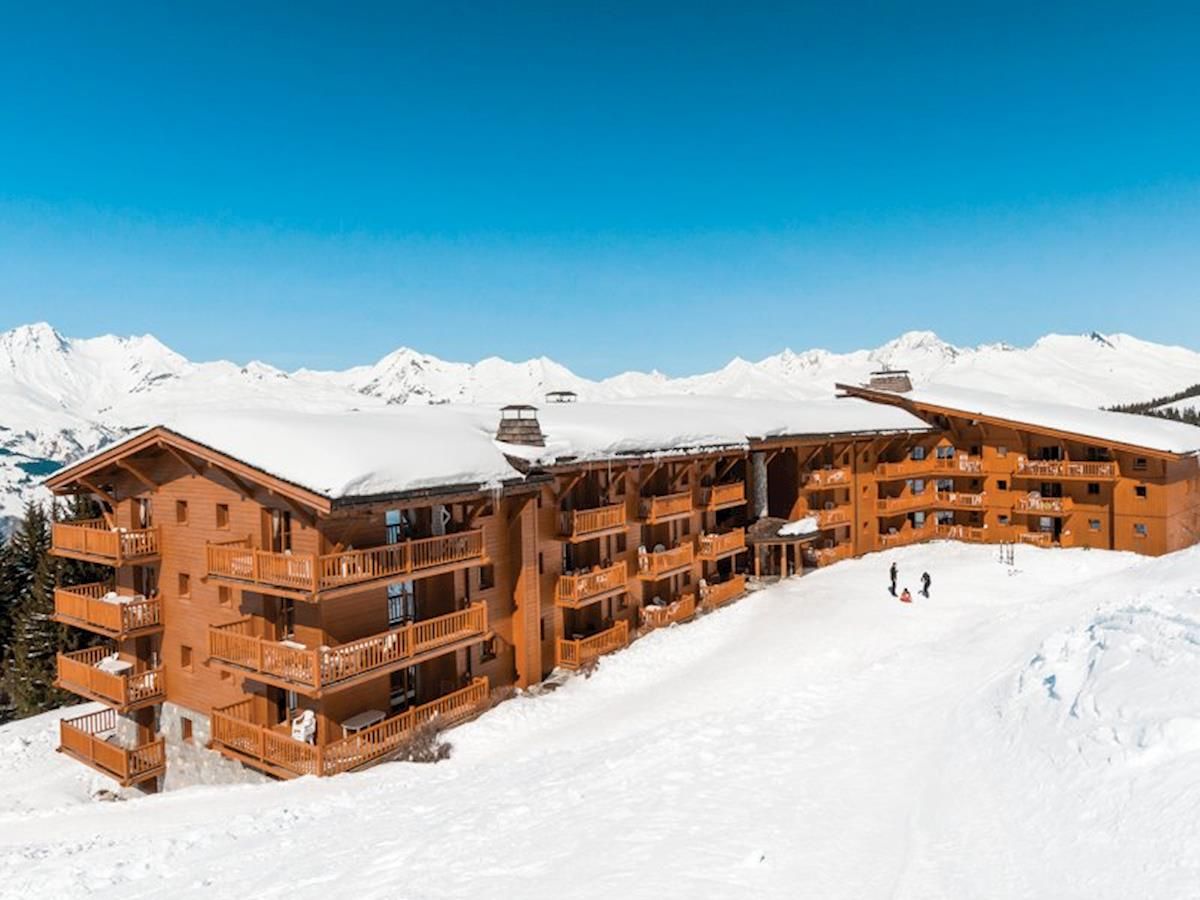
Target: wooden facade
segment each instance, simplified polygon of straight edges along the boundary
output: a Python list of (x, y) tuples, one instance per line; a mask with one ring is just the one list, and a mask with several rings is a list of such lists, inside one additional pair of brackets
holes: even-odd
[[(55, 523), (54, 553), (110, 567), (109, 581), (60, 587), (55, 596), (56, 619), (106, 637), (108, 644), (59, 658), (59, 685), (108, 707), (103, 713), (63, 722), (62, 751), (126, 784), (155, 784), (166, 764), (162, 741), (190, 740), (191, 728), (164, 734), (158, 712), (165, 702), (206, 723), (212, 751), (279, 778), (348, 772), (396, 755), (419, 725), (455, 725), (485, 707), (495, 689), (536, 685), (556, 669), (582, 669), (651, 629), (686, 621), (737, 599), (754, 578), (782, 577), (866, 553), (932, 539), (1114, 548), (1157, 555), (1197, 541), (1200, 486), (1195, 458), (1077, 441), (1072, 437), (913, 408), (930, 426), (903, 432), (794, 436), (749, 441), (739, 448), (564, 462), (532, 469), (503, 486), (330, 500), (163, 429), (153, 429), (55, 475), (48, 483), (57, 494), (88, 493), (103, 506), (100, 520)], [(749, 540), (748, 528), (766, 520), (811, 520), (817, 530), (800, 541)]]

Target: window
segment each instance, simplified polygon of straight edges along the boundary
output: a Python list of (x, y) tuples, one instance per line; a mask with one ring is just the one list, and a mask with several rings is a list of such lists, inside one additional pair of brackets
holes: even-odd
[(539, 621), (540, 629), (540, 639), (544, 641), (546, 637), (546, 626), (544, 618)]
[(178, 575), (178, 596), (181, 598), (190, 598), (190, 575), (181, 571)]
[(182, 741), (192, 743), (193, 735), (193, 723), (191, 719), (187, 717), (180, 717), (180, 736)]
[(920, 461), (926, 459), (926, 448), (920, 444), (911, 448), (910, 458), (915, 461)]
[(230, 524), (229, 511), (229, 504), (216, 504), (216, 527), (219, 529), (228, 529)]
[(681, 524), (681, 536), (688, 536), (690, 533), (690, 520), (684, 519)]
[(1146, 458), (1139, 457), (1134, 459), (1133, 468), (1136, 471), (1145, 471), (1148, 467), (1148, 462)]
[(939, 459), (952, 459), (954, 456), (955, 450), (954, 446), (940, 445), (936, 449), (936, 457)]
[(1135, 486), (1135, 496), (1140, 499), (1145, 499), (1147, 496), (1147, 487), (1144, 485)]
[(188, 503), (184, 500), (177, 500), (175, 506), (175, 515), (177, 524), (184, 525), (188, 524)]
[(479, 590), (487, 590), (495, 587), (495, 572), (494, 565), (489, 564), (479, 567)]
[(1087, 483), (1087, 495), (1099, 495), (1100, 491), (1100, 487), (1099, 483)]
[(225, 607), (231, 607), (232, 603), (232, 590), (229, 586), (223, 585), (218, 586), (218, 601), (220, 606)]
[(926, 513), (922, 511), (912, 513), (912, 523), (915, 528), (924, 527), (926, 519)]
[(1007, 480), (1003, 479), (999, 479), (997, 482), (997, 490), (1004, 491), (1008, 490), (1008, 484)]
[(151, 527), (152, 523), (151, 499), (147, 498), (140, 498), (135, 501), (134, 519), (135, 527), (144, 529)]
[(180, 645), (180, 667), (186, 671), (192, 671), (193, 665), (192, 661), (193, 655), (192, 648), (187, 645)]
[(485, 662), (493, 660), (497, 658), (496, 637), (484, 641), (480, 646), (480, 662)]
[(911, 492), (915, 495), (923, 494), (925, 490), (925, 481), (922, 479), (914, 479), (908, 481)]
[(1007, 526), (1010, 522), (1010, 517), (1006, 514), (1000, 514), (998, 517), (998, 524), (1003, 526)]
[(624, 553), (627, 549), (627, 537), (625, 533), (619, 533), (616, 537), (616, 553)]
[(415, 619), (415, 597), (412, 582), (400, 582), (387, 585), (388, 623), (389, 629), (399, 627)]
[(1134, 536), (1140, 538), (1144, 538), (1148, 536), (1148, 527), (1143, 523), (1134, 523)]
[(1007, 456), (1007, 447), (1004, 445), (997, 445), (996, 450), (996, 455), (1002, 458)]
[(1099, 519), (1092, 518), (1088, 520), (1089, 531), (1098, 532), (1101, 530), (1101, 523)]
[(544, 556), (542, 552), (539, 552), (538, 557), (538, 570), (539, 574), (544, 574)]

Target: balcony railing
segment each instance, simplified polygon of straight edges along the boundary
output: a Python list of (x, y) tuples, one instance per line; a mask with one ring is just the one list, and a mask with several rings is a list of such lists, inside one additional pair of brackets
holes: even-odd
[(115, 588), (107, 583), (94, 583), (76, 586), (55, 588), (54, 595), (56, 621), (85, 629), (120, 640), (161, 630), (162, 624), (162, 604), (158, 597), (146, 598), (123, 588)]
[(918, 527), (905, 527), (897, 531), (879, 535), (879, 543), (881, 548), (891, 548), (916, 543), (931, 539), (936, 533), (932, 524), (928, 523), (924, 526)]
[(700, 588), (700, 602), (705, 608), (710, 610), (715, 609), (729, 602), (745, 593), (745, 575), (735, 574), (722, 582), (702, 584)]
[(558, 639), (556, 650), (556, 662), (559, 667), (570, 669), (577, 669), (589, 664), (603, 655), (622, 648), (628, 643), (628, 623), (621, 619), (608, 629), (588, 637), (576, 639)]
[(58, 653), (56, 686), (82, 696), (108, 704), (122, 710), (138, 707), (162, 701), (165, 694), (163, 669), (155, 668), (140, 672), (132, 672), (132, 664), (119, 660), (113, 647), (98, 646), (70, 653)]
[(832, 547), (814, 548), (806, 549), (804, 554), (807, 561), (812, 565), (819, 567), (823, 567), (853, 556), (853, 545), (849, 543), (842, 543)]
[(640, 518), (649, 524), (653, 524), (691, 514), (693, 507), (693, 503), (691, 490), (665, 495), (639, 498), (639, 512)]
[(975, 457), (964, 454), (956, 454), (952, 457), (935, 457), (935, 468), (940, 471), (951, 472), (960, 472), (970, 474), (981, 474), (983, 470), (983, 462), (979, 457)]
[(52, 549), (55, 554), (117, 567), (133, 562), (158, 557), (162, 548), (159, 527), (136, 529), (116, 528), (109, 526), (103, 518), (68, 522), (54, 522), (52, 529)]
[(706, 509), (712, 511), (744, 505), (747, 501), (744, 481), (734, 483), (716, 484), (703, 489), (703, 502)]
[(884, 515), (891, 515), (903, 513), (908, 511), (931, 508), (936, 502), (936, 494), (932, 490), (917, 494), (907, 494), (896, 497), (878, 498), (877, 503), (877, 514)]
[(1031, 493), (1017, 496), (1014, 500), (1013, 508), (1015, 512), (1060, 516), (1068, 514), (1073, 510), (1074, 503), (1070, 497), (1045, 497)]
[(1048, 532), (1035, 532), (1027, 531), (1017, 533), (1017, 538), (1018, 542), (1043, 547), (1051, 547), (1054, 543), (1053, 535)]
[(851, 524), (851, 512), (850, 508), (845, 506), (826, 509), (819, 509), (816, 514), (819, 529), (828, 529)]
[(729, 555), (741, 552), (746, 550), (745, 531), (742, 527), (722, 533), (704, 533), (699, 536), (699, 558), (708, 561), (714, 561)]
[(628, 576), (626, 564), (622, 562), (608, 567), (589, 572), (560, 576), (556, 584), (555, 597), (557, 605), (570, 608), (577, 608), (619, 591), (626, 589)]
[(938, 491), (936, 495), (938, 507), (955, 508), (978, 509), (984, 507), (985, 493), (969, 493), (950, 491)]
[(466, 687), (431, 702), (407, 710), (356, 733), (322, 745), (309, 744), (294, 739), (279, 726), (272, 727), (258, 723), (254, 714), (254, 701), (249, 699), (212, 711), (212, 738), (214, 746), (241, 760), (283, 777), (310, 775), (327, 776), (360, 769), (394, 754), (404, 746), (416, 728), (432, 722), (440, 729), (451, 727), (479, 711), (489, 697), (489, 683), (487, 677), (479, 677)]
[(649, 605), (643, 608), (642, 613), (644, 625), (648, 628), (658, 628), (685, 621), (695, 616), (696, 608), (696, 597), (694, 593), (689, 592), (683, 594), (676, 600), (668, 605)]
[(287, 641), (273, 641), (252, 636), (253, 620), (248, 617), (223, 626), (210, 626), (208, 633), (210, 659), (255, 674), (264, 676), (306, 693), (316, 693), (341, 687), (361, 677), (377, 674), (407, 665), (409, 660), (444, 647), (485, 635), (488, 629), (486, 604), (478, 602), (464, 610), (412, 623), (390, 631), (331, 647), (309, 648)]
[(956, 524), (935, 524), (934, 529), (935, 536), (940, 539), (979, 543), (987, 543), (988, 533), (984, 527), (969, 526)]
[(114, 710), (103, 710), (95, 713), (60, 720), (60, 750), (126, 786), (156, 777), (165, 771), (165, 744), (161, 737), (130, 748), (123, 747), (109, 739), (115, 736), (117, 716)]
[(850, 485), (852, 478), (851, 469), (844, 467), (839, 468), (819, 469), (803, 473), (803, 488), (815, 490), (846, 486)]
[(683, 569), (691, 565), (694, 560), (694, 552), (693, 545), (689, 542), (672, 549), (655, 552), (647, 552), (639, 551), (638, 560), (638, 577), (647, 580), (656, 580)]
[(875, 476), (880, 479), (892, 479), (923, 476), (931, 474), (938, 470), (940, 462), (945, 462), (934, 457), (928, 457), (920, 460), (907, 459), (896, 462), (880, 462), (875, 465)]
[(560, 530), (561, 535), (573, 540), (583, 540), (625, 527), (627, 523), (625, 503), (620, 503), (590, 509), (565, 511), (561, 513)]
[(322, 555), (295, 553), (278, 553), (253, 549), (245, 539), (226, 543), (207, 545), (207, 571), (209, 576), (299, 593), (307, 599), (329, 591), (387, 579), (409, 578), (431, 571), (487, 563), (482, 530), (477, 529), (446, 535), (412, 540), (369, 549)]
[(1019, 477), (1061, 479), (1073, 479), (1110, 480), (1119, 477), (1119, 464), (1115, 461), (1030, 460), (1023, 457), (1018, 459), (1015, 475)]

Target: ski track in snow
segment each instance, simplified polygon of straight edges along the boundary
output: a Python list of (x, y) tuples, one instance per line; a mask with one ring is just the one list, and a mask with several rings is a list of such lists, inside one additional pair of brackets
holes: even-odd
[[(389, 764), (355, 775), (280, 784), (193, 788), (121, 803), (92, 802), (88, 790), (105, 780), (53, 753), (56, 713), (0, 729), (0, 896), (192, 896), (441, 898), (684, 897), (827, 898), (1186, 897), (1200, 894), (1200, 591), (1196, 587), (1200, 550), (1155, 560), (1111, 552), (1018, 548), (1015, 569), (999, 564), (995, 548), (933, 543), (869, 556), (771, 587), (695, 622), (654, 633), (553, 692), (511, 700), (448, 735), (454, 756), (438, 765)], [(932, 572), (933, 596), (904, 607), (885, 592), (887, 566), (899, 562), (902, 586)]]

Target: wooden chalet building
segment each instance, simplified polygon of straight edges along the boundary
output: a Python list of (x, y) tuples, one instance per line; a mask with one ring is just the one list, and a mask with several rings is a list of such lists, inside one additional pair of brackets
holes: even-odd
[[(232, 777), (244, 767), (281, 778), (353, 771), (394, 755), (418, 726), (447, 727), (478, 713), (498, 688), (534, 686), (556, 669), (579, 670), (648, 629), (680, 622), (737, 599), (751, 580), (778, 577), (880, 549), (931, 538), (1105, 547), (1160, 553), (1195, 542), (1200, 484), (1188, 426), (1151, 422), (1149, 448), (939, 404), (890, 381), (846, 390), (860, 398), (804, 403), (679, 399), (667, 405), (561, 403), (543, 409), (427, 407), (330, 415), (269, 412), (190, 417), (136, 434), (55, 474), (47, 483), (57, 495), (87, 494), (102, 504), (102, 518), (54, 524), (53, 552), (107, 567), (108, 580), (56, 590), (56, 619), (104, 638), (95, 648), (58, 657), (58, 684), (106, 709), (61, 721), (61, 751), (121, 782), (146, 789)], [(1136, 431), (1121, 417), (1105, 413), (1114, 432)]]

